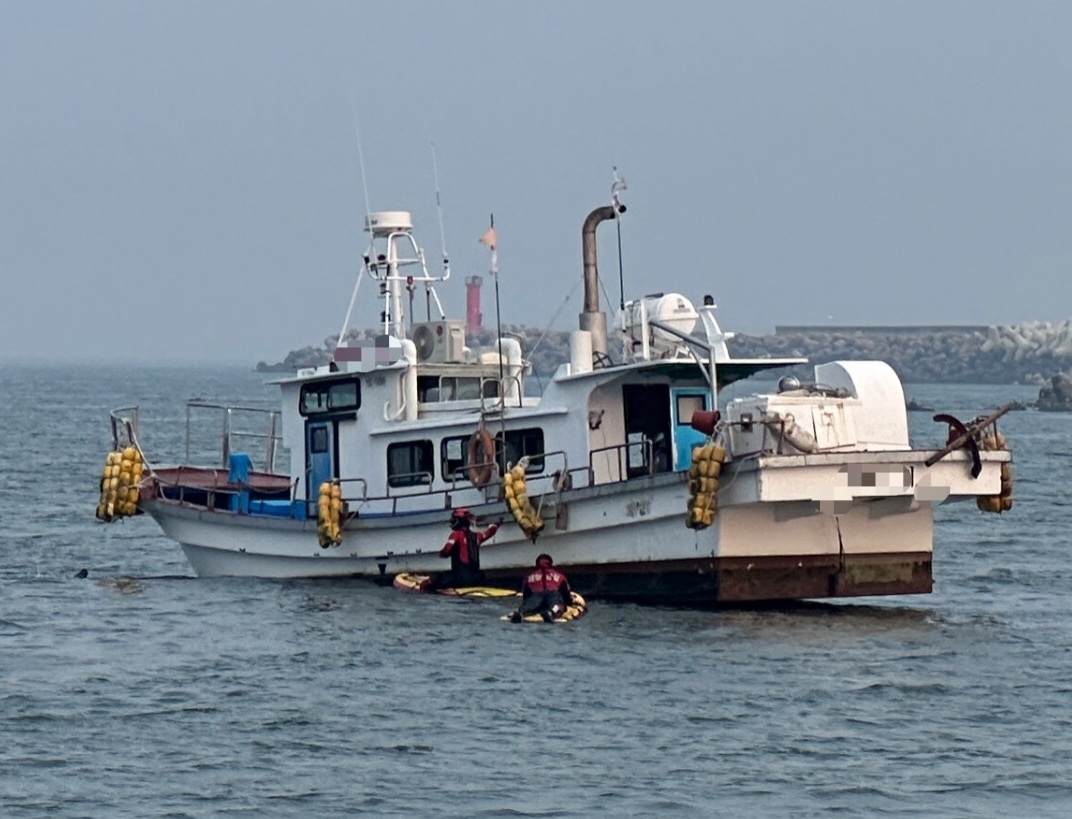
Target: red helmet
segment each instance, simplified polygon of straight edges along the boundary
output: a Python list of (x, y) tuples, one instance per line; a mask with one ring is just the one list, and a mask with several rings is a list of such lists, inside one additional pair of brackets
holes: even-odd
[(452, 527), (467, 525), (473, 521), (473, 514), (467, 508), (461, 507), (452, 511), (450, 522)]
[(535, 566), (541, 568), (553, 566), (553, 560), (551, 556), (545, 553), (539, 555), (536, 559)]

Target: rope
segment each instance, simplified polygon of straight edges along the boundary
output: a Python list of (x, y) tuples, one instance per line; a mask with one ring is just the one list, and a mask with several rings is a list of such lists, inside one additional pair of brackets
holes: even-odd
[(546, 337), (552, 326), (580, 284), (579, 278), (574, 284), (561, 304), (554, 313), (541, 335), (528, 354), (531, 357), (539, 347), (542, 342)]
[(336, 343), (336, 347), (340, 346), (345, 337), (361, 283), (364, 271), (364, 266), (359, 271), (355, 286), (339, 337)]
[[(728, 443), (725, 436), (725, 424), (721, 422), (714, 431), (711, 437), (712, 442), (726, 450), (726, 457), (730, 458), (730, 453), (727, 445)], [(718, 492), (728, 489), (735, 483), (739, 476), (739, 470), (734, 469), (730, 482), (724, 483), (720, 481)], [(725, 469), (726, 461), (723, 461), (723, 475)]]
[(605, 303), (609, 304), (613, 303), (610, 298), (609, 294), (603, 282), (602, 277), (597, 276), (601, 290), (602, 290), (605, 301)]

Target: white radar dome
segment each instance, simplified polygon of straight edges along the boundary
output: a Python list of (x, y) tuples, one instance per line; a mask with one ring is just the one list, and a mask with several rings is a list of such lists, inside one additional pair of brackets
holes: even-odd
[(412, 230), (413, 225), (411, 213), (403, 211), (384, 211), (369, 214), (366, 218), (365, 230), (375, 233), (385, 233), (395, 231), (403, 231)]

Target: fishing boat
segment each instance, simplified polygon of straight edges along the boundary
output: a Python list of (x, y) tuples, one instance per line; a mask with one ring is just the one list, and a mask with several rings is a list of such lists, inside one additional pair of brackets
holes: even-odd
[[(733, 358), (712, 296), (663, 292), (626, 300), (611, 323), (601, 308), (596, 236), (598, 225), (624, 219), (616, 190), (610, 203), (590, 211), (582, 226), (583, 307), (565, 359), (538, 396), (530, 394), (531, 368), (517, 339), (501, 336), (487, 350), (468, 347), (463, 321), (446, 318), (436, 293), (451, 271), (430, 272), (407, 211), (384, 211), (366, 216), (369, 247), (354, 292), (365, 275), (377, 284), (382, 326), (377, 338), (345, 340), (354, 300), (331, 363), (278, 379), (281, 402), (277, 410), (195, 402), (187, 406), (187, 453), (192, 417), (215, 411), (219, 450), (207, 463), (162, 464), (140, 446), (137, 407), (112, 411), (114, 449), (101, 482), (101, 520), (147, 512), (182, 549), (196, 575), (284, 578), (352, 576), (387, 580), (402, 573), (427, 575), (447, 567), (439, 555), (453, 507), (469, 507), (478, 526), (503, 518), (508, 522), (480, 550), (487, 583), (515, 588), (538, 553), (548, 551), (583, 596), (669, 604), (710, 605), (776, 600), (926, 593), (932, 590), (932, 539), (935, 510), (946, 501), (978, 499), (979, 507), (1001, 512), (1011, 507), (1010, 455), (996, 429), (998, 413), (965, 426), (951, 423), (949, 446), (935, 451), (910, 447), (904, 390), (892, 367), (881, 361), (836, 361), (815, 366), (813, 384), (783, 377), (776, 390), (719, 402), (724, 387), (769, 369), (806, 363), (803, 359)], [(414, 318), (414, 295), (424, 290), (425, 320)]]

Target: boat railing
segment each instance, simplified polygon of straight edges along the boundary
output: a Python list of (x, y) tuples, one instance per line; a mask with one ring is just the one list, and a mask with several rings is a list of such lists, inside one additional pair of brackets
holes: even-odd
[(630, 456), (639, 446), (643, 454), (643, 463), (640, 469), (646, 469), (649, 475), (655, 473), (654, 442), (645, 436), (643, 440), (607, 446), (590, 450), (587, 470), (589, 485), (595, 485), (596, 481), (596, 456), (602, 454), (613, 455), (613, 461), (604, 466), (609, 476), (603, 483), (621, 482), (630, 478)]
[[(585, 467), (570, 469), (568, 462), (568, 456), (565, 450), (555, 450), (542, 453), (529, 455), (530, 459), (542, 459), (543, 467), (540, 472), (530, 475), (526, 475), (526, 482), (530, 488), (529, 494), (542, 494), (548, 491), (559, 492), (569, 488), (581, 488), (591, 483), (588, 477), (590, 471)], [(561, 458), (561, 467), (552, 469), (556, 465), (555, 461)], [(542, 485), (549, 482), (550, 486), (545, 489), (541, 489)]]
[(514, 405), (513, 403), (507, 404), (506, 391), (506, 386), (511, 383), (517, 384), (516, 406), (521, 409), (524, 405), (524, 385), (519, 376), (511, 375), (496, 380), (498, 394), (491, 396), (481, 396), (482, 411), (489, 413), (499, 413)]
[[(163, 478), (160, 474), (154, 475), (155, 485), (159, 488), (172, 488), (177, 490), (177, 499), (180, 504), (186, 504), (188, 500), (188, 493), (194, 498), (193, 505), (205, 505), (210, 508), (217, 508), (216, 495), (236, 499), (242, 496), (245, 487), (232, 485), (214, 469), (212, 482), (199, 481), (197, 485), (192, 485), (182, 480), (183, 467), (179, 467), (174, 474)], [(202, 475), (206, 471), (202, 468), (189, 468), (188, 472)]]
[(110, 413), (110, 423), (113, 445), (113, 449), (117, 450), (129, 445), (136, 445), (138, 429), (139, 407), (134, 406), (113, 409)]
[(519, 375), (508, 375), (499, 380), (500, 398), (500, 405), (504, 410), (507, 406), (506, 401), (507, 386), (511, 384), (515, 384), (517, 388), (517, 407), (523, 407), (523, 384)]
[[(390, 497), (400, 494), (404, 495), (427, 494), (432, 494), (433, 475), (430, 471), (422, 470), (408, 473), (392, 473), (387, 485), (385, 496)], [(423, 491), (413, 492), (393, 493), (391, 489), (411, 489), (414, 488), (423, 488)], [(393, 486), (391, 481), (397, 482)]]
[[(465, 476), (467, 467), (461, 467), (452, 475), (449, 488), (433, 488), (433, 476), (427, 471), (394, 474), (391, 479), (424, 479), (423, 483), (400, 487), (388, 485), (383, 495), (369, 496), (367, 482), (361, 478), (340, 478), (338, 483), (360, 482), (362, 491), (360, 496), (354, 496), (343, 489), (343, 500), (350, 503), (360, 503), (367, 514), (393, 514), (423, 511), (439, 506), (428, 502), (431, 497), (442, 496), (442, 508), (449, 509), (454, 505), (454, 496), (461, 492), (483, 489), (485, 503), (503, 499), (502, 480), (495, 469), (496, 463), (490, 462), (486, 464), (473, 464), (478, 470), (488, 466), (493, 467), (493, 478), (483, 487), (474, 486)], [(569, 470), (567, 453), (562, 450), (528, 454), (531, 460), (542, 459), (544, 466), (540, 473), (525, 475), (532, 496), (556, 493), (568, 488), (579, 488), (587, 484), (589, 469), (585, 467)], [(561, 467), (552, 471), (550, 467), (555, 466), (560, 458)], [(414, 502), (411, 508), (407, 502)]]
[[(333, 482), (337, 482), (341, 485), (350, 484), (356, 484), (360, 485), (361, 493), (359, 496), (344, 496), (344, 500), (364, 501), (368, 499), (368, 483), (366, 479), (361, 477), (332, 479)], [(300, 496), (301, 488), (301, 478), (296, 478), (291, 485), (291, 498), (292, 502), (304, 501), (307, 499)], [(311, 493), (309, 497), (313, 497), (320, 491), (318, 486), (315, 493)]]
[[(494, 470), (492, 479), (483, 487), (476, 487), (464, 477), (466, 473), (463, 468), (454, 474), (448, 488), (434, 488), (432, 475), (426, 470), (392, 475), (393, 479), (423, 481), (402, 487), (388, 485), (383, 494), (370, 495), (368, 480), (362, 477), (348, 477), (332, 479), (343, 486), (342, 500), (354, 505), (356, 514), (389, 515), (424, 512), (436, 508), (450, 509), (456, 504), (455, 496), (466, 491), (483, 490), (485, 503), (503, 499), (502, 477)], [(644, 446), (644, 469), (651, 475), (654, 471), (651, 440), (600, 447), (590, 452), (587, 465), (570, 469), (565, 450), (529, 454), (530, 460), (542, 461), (542, 470), (526, 475), (529, 497), (540, 498), (541, 507), (545, 499), (570, 489), (578, 489), (596, 485), (596, 457), (604, 453), (614, 453), (619, 473), (603, 483), (629, 480), (629, 450)], [(240, 495), (247, 487), (231, 485), (223, 469), (208, 467), (180, 467), (161, 482), (179, 490), (178, 501), (186, 502), (186, 488), (196, 492), (208, 491), (211, 495)], [(299, 479), (290, 483), (290, 503), (315, 502), (315, 493), (310, 494), (308, 486), (304, 492)], [(191, 408), (223, 411), (225, 420), (232, 417), (224, 411), (240, 409), (191, 401)], [(127, 423), (132, 429), (137, 421), (118, 415), (129, 410), (116, 411), (117, 436)], [(182, 478), (184, 470), (202, 477), (192, 484)], [(211, 482), (205, 484), (203, 476), (206, 471), (214, 474)], [(223, 435), (238, 436), (237, 430), (225, 428)], [(442, 497), (442, 506), (430, 501), (437, 496)], [(492, 463), (474, 465), (479, 468), (496, 465)], [(209, 506), (215, 505), (210, 496)]]
[[(337, 480), (340, 485), (351, 484), (356, 484), (360, 485), (361, 491), (361, 496), (348, 496), (344, 494), (344, 498), (348, 500), (357, 500), (364, 501), (368, 499), (368, 484), (366, 479), (358, 477), (352, 478), (342, 478)], [(295, 492), (298, 490), (295, 487)]]
[[(206, 411), (219, 413), (221, 426), (220, 441), (220, 465), (228, 467), (230, 455), (236, 451), (236, 443), (244, 447), (251, 443), (262, 451), (261, 465), (265, 472), (276, 472), (276, 459), (282, 447), (281, 414), (279, 410), (248, 406), (212, 403), (194, 399), (186, 402), (185, 463), (190, 462), (192, 421), (194, 411)], [(263, 425), (260, 431), (249, 427), (259, 422)]]
[[(498, 462), (492, 460), (455, 467), (448, 479), (445, 475), (445, 480), (449, 480), (450, 486), (448, 492), (462, 491), (473, 488), (484, 488), (486, 496), (490, 490), (497, 492), (497, 488), (501, 483), (501, 476)], [(478, 487), (472, 483), (468, 476), (470, 468), (479, 471), (489, 468), (491, 477), (483, 487)]]

